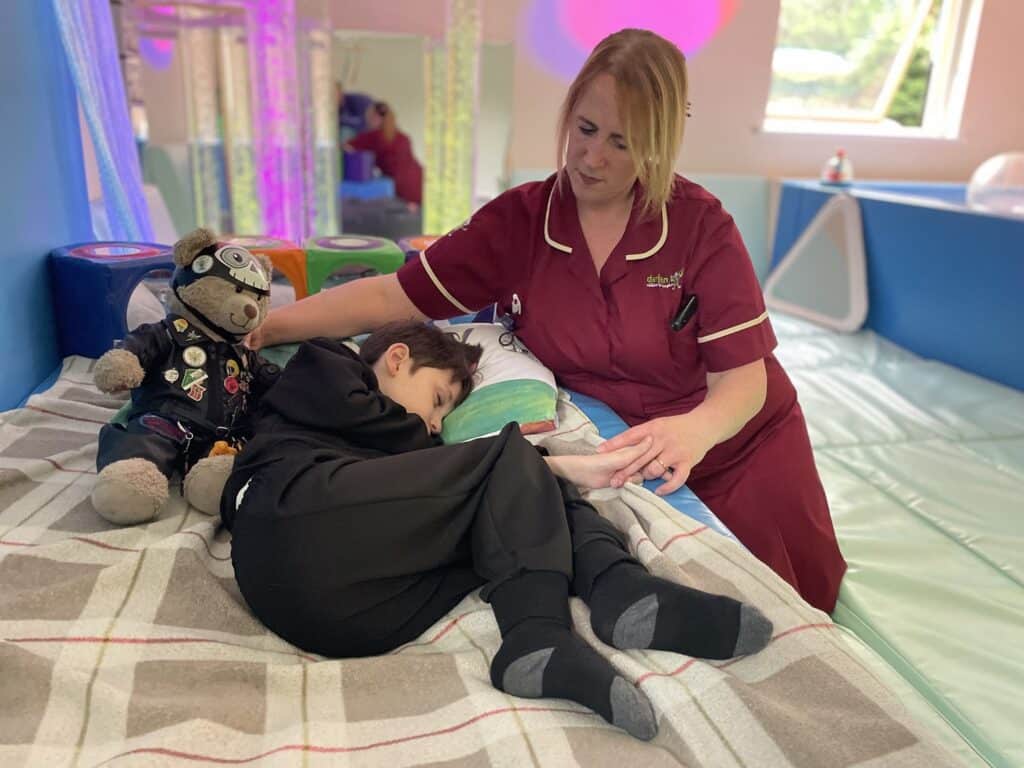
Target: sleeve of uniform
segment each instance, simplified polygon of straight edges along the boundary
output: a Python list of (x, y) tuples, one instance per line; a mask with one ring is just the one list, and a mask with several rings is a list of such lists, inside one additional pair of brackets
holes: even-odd
[(690, 292), (697, 296), (697, 339), (699, 351), (709, 372), (721, 372), (759, 360), (771, 353), (777, 343), (766, 309), (763, 296), (752, 263), (733, 220), (720, 206), (716, 206), (704, 217), (702, 235), (691, 263)]
[(374, 139), (374, 135), (370, 132), (364, 132), (348, 140), (347, 144), (353, 149), (358, 151), (375, 150), (376, 146)]
[(444, 319), (474, 312), (496, 301), (506, 277), (504, 273), (510, 237), (526, 223), (516, 221), (516, 202), (512, 195), (505, 193), (483, 207), (462, 225), (436, 241), (415, 259), (405, 264), (398, 272), (398, 280), (409, 299), (427, 316), (434, 319)]

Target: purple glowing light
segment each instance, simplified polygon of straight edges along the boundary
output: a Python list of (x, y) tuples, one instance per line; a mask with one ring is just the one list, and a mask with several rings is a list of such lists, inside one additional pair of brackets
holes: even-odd
[(574, 77), (595, 45), (606, 36), (621, 29), (630, 27), (648, 29), (672, 41), (687, 55), (691, 55), (707, 44), (734, 15), (740, 0), (626, 0), (533, 0), (523, 12), (522, 25), (529, 48), (539, 65), (553, 74), (567, 80)]
[(560, 22), (578, 45), (588, 51), (610, 33), (627, 27), (649, 29), (672, 41), (685, 53), (690, 54), (704, 45), (717, 31), (720, 15), (719, 0), (677, 0), (667, 3), (662, 0), (630, 0), (626, 3), (619, 0), (561, 0)]
[(153, 70), (163, 70), (169, 67), (173, 59), (175, 48), (175, 40), (170, 38), (139, 37), (139, 51), (141, 56)]
[(523, 13), (521, 26), (529, 49), (536, 61), (543, 68), (565, 80), (572, 79), (585, 60), (589, 50), (583, 48), (569, 36), (557, 17), (561, 9), (553, 8), (554, 3), (541, 0), (533, 0)]
[(249, 6), (248, 27), (256, 107), (254, 130), (258, 159), (258, 179), (265, 231), (269, 236), (300, 241), (305, 233), (303, 212), (305, 190), (302, 177), (301, 149), (296, 125), (299, 108), (297, 89), (298, 76), (295, 55), (296, 20), (294, 3), (284, 0), (260, 0)]

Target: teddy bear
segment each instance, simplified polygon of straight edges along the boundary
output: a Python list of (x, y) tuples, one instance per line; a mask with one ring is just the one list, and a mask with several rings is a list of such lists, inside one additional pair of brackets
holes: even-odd
[(174, 268), (168, 296), (169, 312), (162, 321), (143, 325), (129, 333), (120, 345), (102, 355), (94, 367), (94, 381), (101, 392), (114, 393), (131, 390), (131, 402), (122, 423), (109, 423), (100, 430), (97, 460), (98, 476), (90, 499), (97, 512), (108, 521), (122, 525), (138, 524), (154, 519), (168, 498), (170, 477), (179, 472), (185, 498), (200, 511), (213, 515), (218, 511), (221, 493), (234, 461), (233, 455), (248, 436), (250, 411), (280, 373), (279, 368), (242, 344), (244, 338), (264, 321), (269, 308), (271, 263), (234, 244), (220, 243), (208, 229), (197, 229), (174, 244)]

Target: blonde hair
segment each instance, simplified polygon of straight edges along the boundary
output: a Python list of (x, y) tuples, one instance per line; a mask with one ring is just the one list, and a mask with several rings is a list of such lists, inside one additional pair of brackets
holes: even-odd
[(615, 79), (617, 108), (623, 124), (624, 138), (643, 190), (641, 205), (643, 216), (653, 215), (669, 199), (674, 181), (674, 164), (682, 143), (687, 113), (687, 77), (685, 57), (674, 44), (650, 31), (637, 29), (624, 29), (603, 39), (594, 49), (571, 85), (561, 107), (557, 136), (559, 177), (564, 177), (564, 151), (571, 126), (572, 116), (585, 89), (600, 75), (609, 74)]
[(386, 102), (375, 102), (370, 108), (378, 115), (381, 121), (380, 130), (385, 142), (389, 144), (393, 141), (397, 133), (397, 123), (394, 111)]

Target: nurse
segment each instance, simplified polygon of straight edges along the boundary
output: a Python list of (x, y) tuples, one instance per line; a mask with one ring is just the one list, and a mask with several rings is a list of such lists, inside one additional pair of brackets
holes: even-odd
[(608, 450), (654, 438), (648, 452), (613, 480), (620, 485), (635, 471), (664, 481), (657, 490), (664, 495), (686, 484), (758, 556), (818, 608), (831, 613), (846, 564), (839, 550), (795, 390), (773, 354), (776, 341), (753, 268), (733, 220), (711, 193), (674, 173), (686, 119), (687, 76), (684, 57), (674, 45), (647, 30), (622, 30), (599, 43), (570, 87), (558, 120), (559, 172), (542, 182), (528, 183), (505, 192), (396, 273), (348, 283), (272, 312), (252, 342), (256, 346), (321, 336), (345, 336), (366, 331), (400, 318), (441, 319), (472, 312), (494, 303), (514, 322), (517, 335), (565, 386), (606, 402), (632, 427), (603, 446)]

